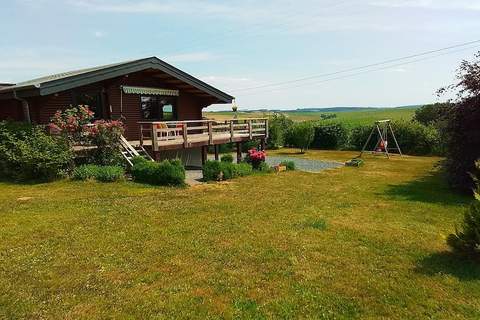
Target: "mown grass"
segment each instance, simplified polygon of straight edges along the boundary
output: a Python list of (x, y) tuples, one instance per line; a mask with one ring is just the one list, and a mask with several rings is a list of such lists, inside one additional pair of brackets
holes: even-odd
[[(332, 119), (324, 120), (322, 121), (331, 122), (342, 123), (350, 127), (361, 125), (371, 125), (374, 121), (387, 119), (396, 120), (411, 120), (414, 115), (415, 108), (381, 108), (373, 110), (365, 110), (342, 112), (287, 112), (283, 114), (296, 121), (321, 120), (321, 114), (331, 114), (335, 113), (337, 117)], [(204, 115), (208, 118), (222, 120), (233, 118), (233, 112), (205, 112)], [(270, 116), (270, 113), (266, 112), (251, 112), (247, 113), (240, 113), (238, 118), (251, 118), (266, 117)]]
[[(390, 160), (369, 156), (362, 168), (341, 168), (314, 174), (297, 171), (241, 178), (228, 183), (210, 184), (183, 189), (146, 186), (129, 182), (110, 184), (65, 181), (36, 185), (0, 184), (0, 318), (82, 318), (86, 319), (123, 318), (302, 318), (325, 319), (385, 318), (394, 319), (475, 319), (480, 317), (480, 265), (452, 256), (445, 244), (445, 237), (459, 220), (469, 199), (451, 193), (435, 167), (440, 158), (395, 157)], [(298, 156), (295, 150), (281, 150), (272, 153), (319, 159), (345, 160), (353, 157), (355, 153), (312, 151)]]

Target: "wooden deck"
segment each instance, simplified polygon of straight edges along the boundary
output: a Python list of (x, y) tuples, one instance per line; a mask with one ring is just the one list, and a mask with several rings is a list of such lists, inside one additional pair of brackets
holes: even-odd
[(139, 122), (140, 128), (140, 141), (131, 141), (132, 144), (137, 143), (142, 146), (151, 146), (154, 151), (184, 149), (212, 145), (217, 145), (232, 142), (238, 142), (247, 141), (255, 139), (268, 139), (268, 120), (263, 118), (256, 119), (233, 119), (224, 121), (206, 120), (173, 121), (163, 122)]

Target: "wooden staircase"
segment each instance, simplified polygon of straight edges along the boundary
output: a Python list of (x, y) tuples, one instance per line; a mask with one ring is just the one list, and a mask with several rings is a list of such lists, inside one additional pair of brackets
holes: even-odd
[(140, 145), (138, 146), (132, 146), (123, 135), (120, 138), (120, 142), (122, 149), (121, 153), (124, 158), (129, 165), (129, 166), (133, 166), (132, 161), (133, 158), (138, 156), (143, 157), (151, 161), (155, 161), (153, 159), (144, 148), (144, 147)]

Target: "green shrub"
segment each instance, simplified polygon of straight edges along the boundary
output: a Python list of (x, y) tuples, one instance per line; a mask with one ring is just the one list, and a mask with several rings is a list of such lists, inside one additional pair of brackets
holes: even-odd
[(291, 119), (287, 118), (284, 114), (278, 113), (274, 113), (269, 120), (269, 137), (267, 143), (267, 149), (278, 149), (288, 144), (286, 140), (287, 138), (287, 134), (291, 129), (294, 123)]
[(23, 181), (28, 180), (37, 180), (42, 181), (55, 179), (61, 176), (70, 169), (73, 163), (73, 152), (68, 143), (60, 137), (53, 137), (46, 133), (43, 127), (38, 126), (22, 125), (4, 122), (0, 122), (0, 176), (10, 179)]
[[(417, 122), (409, 121), (394, 121), (392, 125), (396, 138), (403, 153), (413, 155), (427, 155), (434, 154), (439, 143), (439, 132), (432, 126), (425, 126)], [(394, 146), (394, 142), (392, 138), (389, 138), (389, 143), (392, 148)]]
[(72, 175), (72, 179), (77, 180), (86, 181), (84, 180), (95, 179), (101, 182), (114, 182), (124, 180), (125, 176), (125, 172), (123, 167), (117, 166), (100, 166), (98, 165), (88, 164), (76, 167), (73, 171)]
[(273, 169), (265, 162), (261, 162), (257, 168), (255, 170), (259, 172), (268, 173), (273, 172)]
[(311, 122), (298, 122), (293, 125), (288, 133), (288, 142), (294, 147), (300, 148), (302, 153), (306, 151), (310, 146), (314, 138), (315, 132), (314, 128)]
[(464, 254), (475, 256), (480, 256), (480, 201), (476, 200), (465, 213), (464, 218), (462, 225), (461, 230), (456, 230), (455, 234), (450, 234), (447, 239), (447, 243), (454, 251), (459, 253)]
[(253, 173), (253, 169), (251, 165), (247, 163), (240, 163), (238, 164), (234, 164), (235, 166), (235, 172), (234, 177), (242, 177), (250, 175)]
[(180, 160), (165, 160), (161, 162), (154, 162), (136, 157), (133, 162), (133, 166), (131, 170), (132, 175), (135, 181), (155, 185), (181, 186), (185, 184), (185, 169)]
[(203, 172), (203, 179), (206, 181), (216, 181), (221, 180), (223, 179), (222, 174), (221, 162), (217, 161), (213, 161), (209, 160), (204, 165), (202, 170)]
[(448, 236), (447, 243), (454, 251), (463, 254), (480, 257), (480, 160), (475, 161), (475, 168), (471, 173), (472, 179), (476, 186), (474, 191), (475, 199), (473, 203), (465, 213), (461, 230), (457, 229), (455, 233)]
[(285, 166), (288, 171), (292, 171), (296, 169), (296, 166), (294, 161), (289, 161), (285, 160), (280, 163), (281, 166)]
[(95, 176), (96, 180), (100, 181), (101, 182), (112, 182), (121, 181), (125, 179), (125, 171), (123, 167), (117, 166), (99, 166)]
[(251, 165), (247, 163), (242, 163), (238, 164), (227, 162), (211, 161), (207, 161), (203, 167), (203, 179), (206, 181), (213, 181), (228, 180), (249, 175), (252, 174), (253, 170)]
[(233, 163), (234, 158), (233, 157), (231, 154), (226, 154), (221, 157), (221, 162), (224, 162)]
[(319, 122), (315, 124), (315, 132), (314, 139), (312, 143), (313, 148), (334, 150), (339, 149), (344, 147), (347, 141), (348, 135), (347, 129), (343, 124), (337, 123), (323, 123)]
[(72, 173), (72, 179), (77, 180), (83, 181), (95, 178), (99, 167), (96, 165), (89, 164), (85, 165), (82, 165), (75, 168)]
[[(348, 148), (355, 150), (362, 150), (362, 149), (368, 138), (373, 128), (373, 126), (369, 126), (361, 125), (362, 126), (357, 126), (352, 128), (350, 131), (348, 139)], [(376, 141), (377, 143), (376, 139), (372, 139), (372, 142), (367, 146), (367, 150), (371, 150), (375, 147)]]

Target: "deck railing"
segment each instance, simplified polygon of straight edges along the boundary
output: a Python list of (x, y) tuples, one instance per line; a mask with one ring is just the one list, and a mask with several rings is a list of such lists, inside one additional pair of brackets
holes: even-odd
[(143, 122), (139, 122), (140, 128), (140, 145), (151, 145), (154, 151), (161, 149), (187, 148), (195, 146), (206, 145), (211, 145), (257, 139), (264, 139), (268, 138), (268, 120), (264, 118), (253, 118), (251, 119), (234, 119), (222, 121), (212, 120), (165, 121)]

